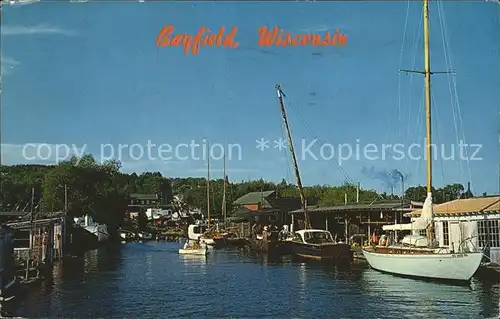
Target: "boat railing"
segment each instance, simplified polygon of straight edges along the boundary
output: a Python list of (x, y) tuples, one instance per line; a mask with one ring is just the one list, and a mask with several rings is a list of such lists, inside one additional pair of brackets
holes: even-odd
[[(473, 240), (475, 238), (477, 238), (477, 236), (471, 236), (466, 238), (459, 243), (458, 251), (462, 253), (463, 252), (467, 253), (468, 252), (482, 252), (485, 250), (476, 246)], [(469, 244), (471, 245), (473, 249), (469, 249)]]

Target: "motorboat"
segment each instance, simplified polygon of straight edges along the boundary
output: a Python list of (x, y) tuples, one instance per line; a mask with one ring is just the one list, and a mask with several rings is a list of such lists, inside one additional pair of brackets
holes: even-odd
[(97, 237), (97, 241), (100, 242), (104, 242), (108, 240), (109, 236), (107, 225), (103, 224), (100, 224), (93, 221), (92, 217), (87, 214), (86, 216), (74, 218), (74, 220), (75, 224), (83, 228), (92, 234)]
[(189, 244), (189, 243), (187, 240), (183, 247), (179, 249), (179, 254), (186, 255), (203, 255), (203, 256), (207, 255), (208, 251), (209, 251), (207, 246), (202, 244), (195, 243)]
[(308, 259), (341, 261), (339, 260), (350, 261), (352, 258), (352, 254), (350, 245), (346, 243), (336, 242), (329, 231), (317, 229), (304, 229), (295, 232), (295, 236), (291, 242), (291, 247), (293, 252), (296, 256)]
[(138, 235), (139, 239), (144, 240), (151, 240), (152, 238), (152, 234), (148, 232), (139, 232)]

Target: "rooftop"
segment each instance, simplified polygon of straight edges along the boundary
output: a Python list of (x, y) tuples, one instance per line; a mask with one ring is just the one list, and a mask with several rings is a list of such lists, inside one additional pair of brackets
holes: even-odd
[[(467, 199), (459, 199), (444, 203), (440, 204), (433, 205), (434, 214), (454, 214), (477, 213), (487, 213), (500, 212), (500, 195), (494, 195), (496, 196), (479, 197)], [(417, 215), (421, 215), (421, 209), (417, 209), (419, 210), (415, 210), (410, 214)]]
[[(374, 211), (393, 210), (401, 208), (401, 201), (388, 201), (386, 202), (364, 203), (357, 203), (345, 205), (327, 206), (317, 206), (307, 207), (307, 212), (326, 213), (344, 212), (355, 211)], [(292, 214), (303, 213), (303, 209), (300, 209), (289, 212)], [(415, 205), (415, 202), (411, 202), (407, 201), (404, 206)]]
[(158, 198), (157, 194), (130, 194), (130, 196), (132, 199), (145, 200), (154, 200), (158, 199)]
[(244, 205), (257, 204), (261, 204), (270, 206), (270, 205), (265, 199), (270, 196), (274, 194), (275, 192), (273, 189), (272, 191), (254, 192), (247, 193), (247, 194), (239, 198), (232, 203), (235, 205)]

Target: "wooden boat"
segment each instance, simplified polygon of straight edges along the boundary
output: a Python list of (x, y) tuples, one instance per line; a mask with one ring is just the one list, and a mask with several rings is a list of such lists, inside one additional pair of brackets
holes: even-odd
[(296, 256), (309, 259), (324, 260), (340, 260), (351, 261), (352, 255), (349, 244), (335, 242), (331, 233), (326, 230), (312, 229), (309, 217), (298, 166), (294, 150), (293, 143), (287, 119), (283, 100), (284, 94), (279, 85), (276, 85), (276, 89), (284, 123), (287, 133), (289, 150), (292, 156), (299, 194), (301, 199), (302, 210), (304, 211), (305, 229), (295, 232), (294, 236), (290, 243), (283, 243), (283, 245), (290, 244), (293, 252)]
[(227, 246), (238, 247), (245, 247), (248, 243), (248, 239), (236, 236), (231, 236), (231, 234), (229, 234), (226, 239), (226, 242)]
[(295, 232), (296, 236), (291, 243), (294, 254), (303, 258), (321, 260), (344, 261), (350, 261), (352, 257), (351, 246), (345, 243), (339, 243), (335, 242), (330, 232), (325, 230), (311, 229), (306, 229)]
[(249, 239), (250, 247), (254, 251), (277, 255), (275, 254), (282, 254), (283, 245), (281, 245), (281, 241), (279, 239), (279, 233), (276, 231), (269, 231), (265, 228), (262, 235), (253, 236), (253, 237)]
[(401, 244), (384, 247), (363, 248), (363, 254), (372, 268), (380, 271), (398, 275), (436, 279), (468, 281), (479, 268), (483, 255), (482, 251), (473, 251), (469, 245), (465, 245), (466, 241), (462, 241), (456, 252), (446, 248), (441, 248), (435, 238), (432, 193), (432, 169), (431, 108), (430, 77), (432, 73), (430, 69), (429, 34), (429, 0), (423, 0), (424, 38), (424, 71), (406, 71), (420, 73), (425, 75), (426, 110), (426, 118), (427, 134), (426, 138), (427, 180), (427, 196), (420, 216), (409, 224), (384, 225), (382, 230), (391, 231), (405, 230), (416, 231), (425, 230), (427, 236), (409, 235), (404, 238)]

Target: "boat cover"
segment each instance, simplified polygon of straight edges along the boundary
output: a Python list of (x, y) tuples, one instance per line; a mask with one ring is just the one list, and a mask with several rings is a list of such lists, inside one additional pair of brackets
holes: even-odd
[(422, 230), (427, 229), (428, 226), (433, 219), (432, 195), (432, 193), (428, 193), (425, 201), (423, 206), (421, 215), (410, 223), (404, 224), (385, 225), (381, 228), (384, 230)]

